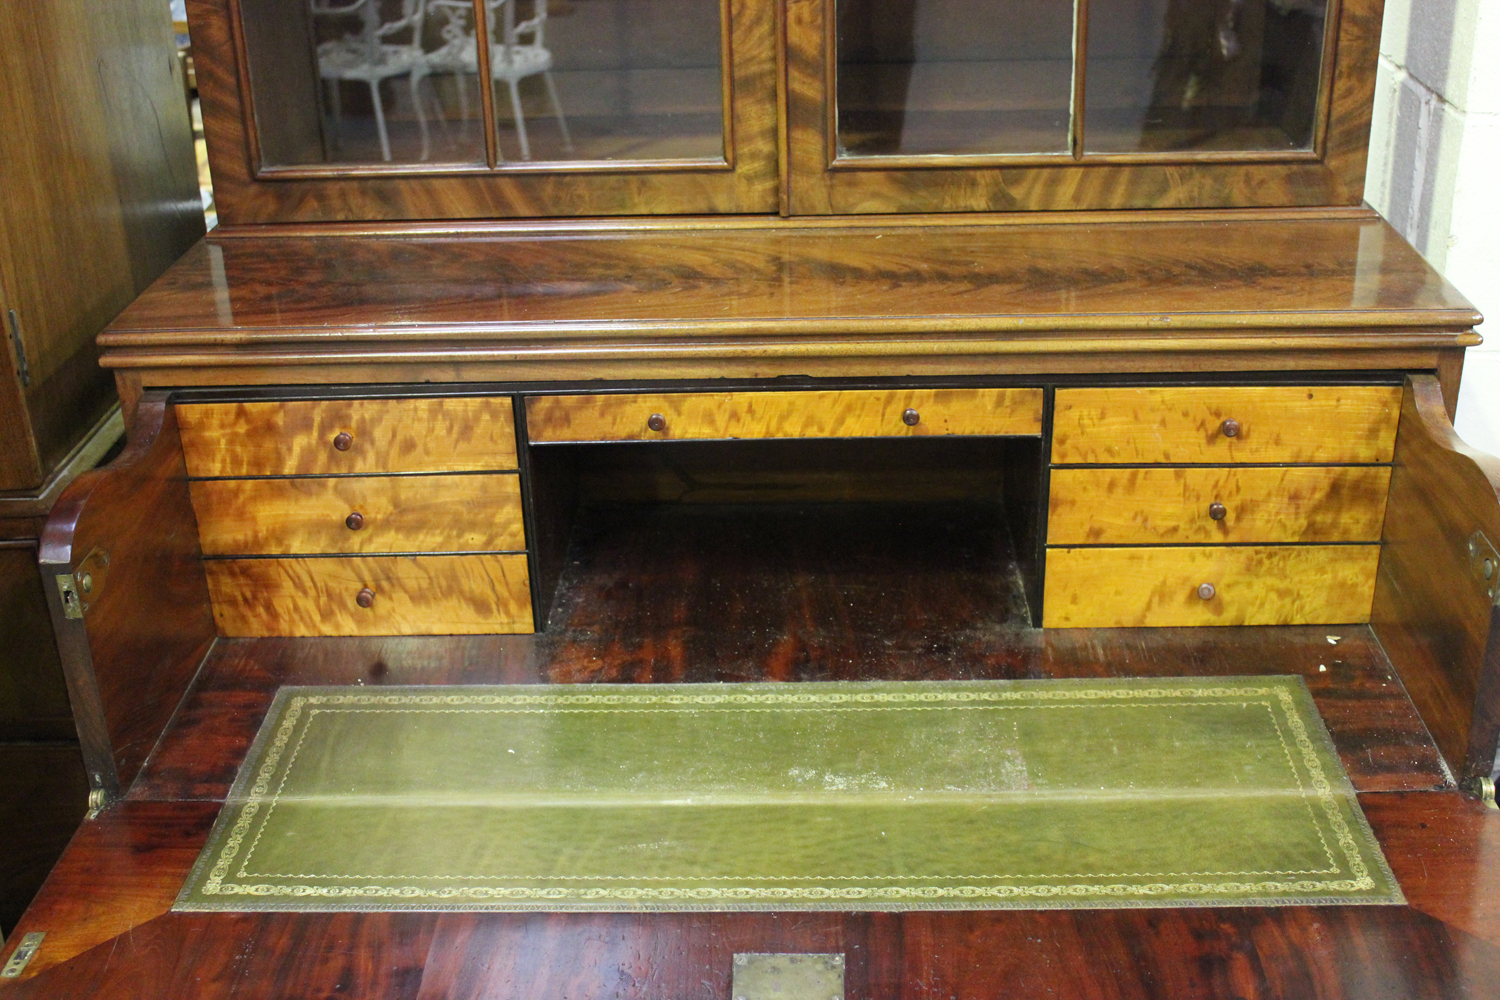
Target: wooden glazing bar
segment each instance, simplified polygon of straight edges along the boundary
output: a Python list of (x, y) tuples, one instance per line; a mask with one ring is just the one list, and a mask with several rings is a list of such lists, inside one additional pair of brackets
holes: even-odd
[(1071, 89), (1069, 127), (1069, 147), (1074, 160), (1082, 159), (1084, 152), (1084, 142), (1086, 99), (1089, 0), (1074, 0), (1073, 70)]
[(473, 13), (475, 28), (477, 63), (477, 77), (479, 82), (481, 113), (483, 117), (487, 167), (494, 169), (501, 161), (498, 139), (498, 125), (495, 118), (494, 81), (492, 77), (488, 11), (490, 7), (490, 0), (473, 0)]

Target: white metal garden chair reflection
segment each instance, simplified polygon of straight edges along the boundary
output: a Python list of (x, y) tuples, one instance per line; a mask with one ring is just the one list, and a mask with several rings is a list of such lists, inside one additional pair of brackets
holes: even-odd
[[(572, 142), (551, 71), (554, 57), (544, 43), (548, 0), (533, 0), (532, 17), (518, 21), (516, 15), (516, 0), (485, 0), (487, 34), (490, 39), (490, 67), (491, 85), (502, 80), (507, 83), (522, 159), (530, 160), (531, 152), (519, 91), (519, 82), (528, 76), (541, 75), (566, 148), (571, 152)], [(461, 75), (479, 73), (478, 47), (472, 25), (473, 3), (469, 0), (425, 0), (434, 13), (441, 13), (446, 20), (441, 32), (446, 43), (440, 48), (425, 54), (420, 66), (412, 71), (414, 99), (423, 76), (442, 73)], [(468, 117), (466, 89), (460, 80), (459, 92), (461, 115)]]
[[(380, 0), (310, 0), (310, 11), (316, 17), (328, 18), (359, 16), (361, 29), (341, 38), (322, 42), (317, 47), (318, 72), (321, 79), (330, 84), (330, 101), (336, 141), (341, 125), (342, 112), (339, 84), (345, 81), (364, 82), (369, 86), (383, 161), (391, 161), (392, 153), (380, 85), (384, 80), (402, 76), (411, 79), (414, 93), (417, 80), (414, 72), (423, 62), (422, 34), (428, 0), (402, 0), (399, 19), (382, 21)], [(414, 101), (425, 157), (429, 142), (427, 124), (419, 102)], [(405, 41), (388, 41), (404, 36)]]

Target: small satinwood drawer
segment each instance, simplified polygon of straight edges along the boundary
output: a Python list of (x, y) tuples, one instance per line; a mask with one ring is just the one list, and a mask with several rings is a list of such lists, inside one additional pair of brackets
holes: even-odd
[(1276, 467), (1058, 468), (1051, 473), (1048, 538), (1050, 544), (1180, 544), (1284, 542), (1379, 542), (1391, 472), (1389, 466)]
[(215, 617), (222, 635), (236, 637), (528, 633), (534, 631), (525, 555), (421, 555), (374, 557), (275, 558), (208, 560), (204, 563)]
[(357, 474), (419, 472), (500, 471), (518, 468), (511, 397), (463, 397), (459, 398), (367, 399), (183, 404), (176, 407), (189, 476), (196, 477)]
[(1367, 386), (1300, 387), (1264, 387), (1077, 388), (1057, 390), (1055, 398), (1051, 460), (1056, 464), (1171, 463), (1380, 463), (1392, 460), (1403, 391), (1398, 387)]
[(1043, 622), (1045, 627), (1094, 627), (1336, 624), (1366, 623), (1370, 617), (1380, 546), (1372, 545), (1337, 545), (1096, 548), (1055, 548), (1047, 552)]
[(525, 546), (519, 479), (515, 473), (314, 478), (224, 479), (192, 481), (189, 485), (205, 556), (268, 554), (463, 552), (522, 551)]
[(992, 389), (936, 389), (799, 391), (551, 396), (527, 398), (528, 439), (538, 443), (564, 442), (804, 438), (1040, 435), (1042, 423), (1043, 391), (1034, 388)]

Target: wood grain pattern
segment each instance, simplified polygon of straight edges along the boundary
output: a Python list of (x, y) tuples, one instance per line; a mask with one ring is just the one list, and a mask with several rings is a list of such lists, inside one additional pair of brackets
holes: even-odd
[(1500, 546), (1500, 460), (1470, 448), (1457, 436), (1446, 416), (1441, 387), (1433, 376), (1414, 376), (1407, 383), (1371, 622), (1451, 766), (1464, 777), (1492, 775), (1500, 733), (1500, 610), (1486, 594), (1482, 581), (1471, 570), (1467, 542), (1476, 530)]
[(1003, 334), (1021, 341), (1049, 332), (1065, 343), (1100, 333), (1181, 339), (1226, 330), (1224, 350), (1291, 349), (1312, 331), (1381, 335), (1365, 345), (1403, 346), (1392, 334), (1433, 339), (1435, 333), (1466, 331), (1481, 319), (1473, 307), (1379, 217), (1222, 219), (1166, 214), (1136, 218), (1085, 217), (1073, 225), (982, 216), (963, 226), (928, 218), (846, 221), (834, 227), (809, 220), (685, 220), (674, 228), (539, 225), (391, 234), (212, 237), (195, 248), (113, 322), (101, 339), (107, 359), (123, 347), (170, 349), (287, 344), (335, 347), (438, 339), (453, 344), (601, 341), (696, 339), (709, 346), (711, 337), (760, 338), (789, 334), (889, 339), (895, 335)]
[[(513, 474), (472, 474), (464, 475), (309, 478), (195, 481), (189, 484), (205, 556), (268, 554), (281, 555), (332, 553), (518, 551), (525, 549), (519, 478)], [(362, 516), (361, 528), (350, 530), (345, 521), (355, 511)]]
[[(196, 477), (357, 474), (413, 472), (501, 471), (516, 469), (514, 422), (510, 397), (293, 401), (194, 404), (177, 407), (189, 474)], [(353, 438), (347, 450), (338, 450), (332, 442), (342, 432)]]
[[(660, 168), (615, 162), (554, 164), (508, 163), (499, 170), (468, 172), (448, 166), (391, 170), (331, 167), (325, 176), (262, 173), (262, 165), (253, 161), (247, 131), (254, 127), (241, 91), (242, 71), (232, 31), (229, 0), (189, 0), (188, 6), (207, 143), (220, 219), (238, 225), (300, 221), (493, 218), (554, 216), (776, 212), (778, 203), (776, 85), (776, 16), (771, 3), (728, 4), (729, 112), (725, 161), (663, 164)], [(256, 109), (274, 121), (277, 109)]]
[[(762, 392), (533, 396), (526, 399), (528, 436), (533, 443), (564, 442), (718, 439), (746, 439), (970, 435), (1038, 435), (1041, 431), (1043, 391), (1033, 388), (973, 389)], [(651, 430), (647, 420), (655, 414), (666, 419), (662, 431)], [(904, 411), (915, 408), (919, 422), (909, 427), (903, 420)]]
[[(208, 835), (222, 803), (201, 801), (136, 803), (122, 802), (79, 826), (70, 844), (16, 928), (17, 932), (41, 931), (47, 934), (45, 945), (25, 971), (28, 978), (167, 912)], [(16, 939), (8, 934), (7, 945)]]
[[(1358, 624), (1369, 620), (1380, 549), (1375, 545), (1301, 546), (1263, 546), (1142, 548), (1051, 548), (1047, 556), (1043, 625), (1050, 628), (1212, 625)], [(1217, 593), (1209, 600), (1202, 599), (1197, 590), (1202, 583), (1211, 583)]]
[[(1490, 871), (1486, 873), (1500, 819), (1451, 792), (1360, 797), (1411, 902), (1408, 907), (1312, 907), (875, 914), (822, 913), (528, 914), (480, 913), (278, 914), (166, 914), (166, 907), (187, 869), (216, 803), (130, 802), (86, 831), (18, 932), (56, 925), (25, 979), (6, 989), (19, 1000), (68, 997), (192, 996), (201, 1000), (314, 996), (531, 998), (539, 994), (641, 1000), (664, 996), (717, 1000), (727, 997), (735, 952), (831, 952), (845, 955), (848, 993), (873, 1000), (937, 1000), (953, 996), (996, 996), (1018, 990), (1062, 1000), (1279, 997), (1300, 1000), (1451, 1000), (1483, 996), (1500, 969)], [(69, 922), (61, 905), (86, 893), (107, 902)]]
[[(39, 557), (47, 598), (91, 787), (113, 796), (129, 785), (159, 737), (215, 637), (175, 414), (162, 393), (148, 393), (142, 400), (124, 452), (107, 467), (81, 475), (63, 492), (42, 534)], [(71, 573), (96, 550), (109, 556), (109, 584), (91, 598), (83, 620), (65, 618), (54, 577)]]
[[(0, 206), (0, 330), (0, 490), (37, 487), (111, 403), (110, 379), (96, 366), (98, 331), (205, 231), (197, 194), (191, 130), (167, 12), (149, 0), (124, 0), (100, 6), (83, 0), (60, 0), (32, 10), (9, 4), (0, 9), (0, 34), (10, 40), (0, 55), (0, 135), (0, 172), (8, 192)], [(31, 374), (29, 388), (18, 382), (7, 313), (13, 309)]]
[[(1402, 403), (1399, 386), (1337, 386), (1333, 387), (1203, 387), (1063, 389), (1056, 392), (1052, 455), (1053, 463), (1195, 463), (1199, 462), (1354, 463), (1390, 462)], [(1238, 436), (1224, 434), (1223, 422), (1232, 419), (1239, 423)]]
[[(525, 555), (424, 555), (393, 557), (269, 558), (206, 561), (205, 566), (215, 617), (221, 633), (228, 636), (303, 636), (525, 633), (533, 630), (527, 562)], [(354, 598), (364, 587), (374, 591), (373, 606), (361, 608)]]
[[(1361, 791), (1448, 788), (1436, 750), (1368, 627), (1340, 629), (1340, 642), (1330, 646), (1326, 628), (1158, 629), (1119, 631), (984, 628), (957, 611), (968, 576), (924, 577), (931, 618), (919, 635), (894, 614), (849, 617), (842, 608), (817, 602), (820, 584), (805, 577), (792, 587), (755, 585), (756, 573), (773, 573), (754, 541), (708, 554), (696, 536), (672, 542), (675, 533), (661, 529), (630, 547), (595, 548), (583, 573), (570, 568), (562, 616), (551, 636), (224, 640), (217, 644), (128, 799), (86, 825), (18, 931), (50, 929), (32, 972), (55, 965), (168, 911), (277, 689), (285, 684), (557, 683), (756, 680), (1177, 676), (1217, 677), (1266, 672), (1303, 676), (1356, 788)], [(1500, 868), (1484, 869), (1486, 842), (1500, 837), (1500, 819), (1448, 792), (1429, 796), (1365, 795), (1364, 803), (1395, 800), (1390, 808), (1370, 813), (1385, 846), (1408, 860), (1397, 868), (1413, 904), (1460, 923), (1466, 931), (1500, 939), (1500, 916), (1480, 896)], [(688, 596), (710, 566), (717, 578), (732, 580), (735, 613), (727, 626), (684, 629)], [(785, 541), (798, 560), (815, 560), (823, 531), (813, 526)], [(652, 915), (631, 926), (672, 948), (671, 915)], [(530, 942), (538, 950), (552, 937), (544, 928)], [(314, 946), (305, 939), (292, 950), (307, 956)], [(638, 601), (642, 578), (655, 598)], [(643, 578), (640, 556), (656, 553)], [(1489, 835), (1473, 817), (1493, 817)], [(801, 914), (787, 923), (801, 926), (814, 915)], [(465, 958), (444, 952), (443, 967)], [(1419, 898), (1408, 876), (1420, 871)], [(481, 965), (495, 954), (481, 949)]]
[[(1379, 542), (1392, 470), (1383, 466), (1360, 467), (1244, 468), (1227, 467), (1149, 468), (1061, 468), (1051, 471), (1047, 541), (1052, 544), (1172, 544), (1302, 542)], [(1223, 519), (1213, 520), (1208, 510), (1216, 502), (1227, 509)]]
[(983, 167), (966, 157), (961, 166), (944, 168), (944, 158), (837, 157), (831, 110), (834, 1), (810, 0), (789, 5), (786, 16), (790, 201), (793, 214), (996, 211), (1300, 205), (1357, 205), (1362, 197), (1383, 4), (1375, 0), (1345, 0), (1338, 6), (1336, 60), (1332, 68), (1328, 126), (1320, 157), (1289, 162), (1208, 162), (1193, 152), (1116, 163), (1114, 157), (1056, 157), (991, 158)]
[(86, 811), (89, 786), (77, 742), (50, 742), (46, 743), (0, 743), (0, 829), (5, 829), (5, 850), (0, 853), (0, 932), (8, 936), (68, 843)]

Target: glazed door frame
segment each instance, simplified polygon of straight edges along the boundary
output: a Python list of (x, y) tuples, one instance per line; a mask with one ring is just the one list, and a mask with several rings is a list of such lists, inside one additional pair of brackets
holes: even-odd
[(240, 0), (188, 0), (189, 18), (219, 219), (227, 226), (285, 222), (376, 221), (697, 214), (775, 213), (779, 208), (777, 7), (762, 0), (720, 0), (725, 153), (722, 160), (499, 162), (491, 127), (488, 164), (322, 164), (314, 166), (279, 166), (263, 164), (247, 62)]
[[(940, 156), (840, 156), (837, 137), (835, 0), (793, 0), (786, 7), (787, 127), (789, 150), (789, 208), (792, 215), (1186, 208), (1239, 208), (1360, 205), (1362, 198), (1384, 0), (1331, 0), (1327, 23), (1337, 27), (1337, 37), (1325, 38), (1321, 90), (1311, 150), (1085, 153), (1073, 133), (1072, 152), (1024, 155)], [(1080, 57), (1087, 49), (1087, 1), (1077, 0), (1082, 15), (1074, 37), (1075, 79), (1081, 84)]]

